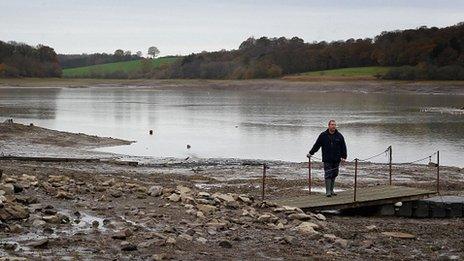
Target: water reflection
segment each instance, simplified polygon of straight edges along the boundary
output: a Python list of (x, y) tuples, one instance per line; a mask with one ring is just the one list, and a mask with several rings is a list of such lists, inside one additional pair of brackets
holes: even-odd
[[(350, 159), (356, 156), (361, 158), (380, 151), (390, 145), (394, 145), (394, 160), (401, 161), (413, 160), (440, 149), (444, 164), (464, 166), (464, 116), (447, 114), (420, 112), (423, 107), (462, 107), (462, 97), (447, 95), (376, 94), (354, 93), (269, 92), (243, 91), (198, 91), (156, 90), (140, 88), (83, 88), (79, 89), (45, 89), (25, 91), (20, 89), (0, 89), (0, 98), (1, 117), (23, 118), (26, 123), (33, 119), (42, 126), (62, 130), (123, 138), (137, 141), (134, 145), (105, 149), (111, 151), (136, 155), (185, 157), (194, 155), (201, 157), (233, 157), (304, 161), (306, 153), (320, 132), (324, 130), (328, 119), (334, 118), (338, 121), (340, 129), (347, 139)], [(154, 129), (155, 135), (147, 135), (150, 129)], [(14, 108), (30, 108), (20, 112)], [(193, 147), (189, 150), (185, 149), (187, 144)]]

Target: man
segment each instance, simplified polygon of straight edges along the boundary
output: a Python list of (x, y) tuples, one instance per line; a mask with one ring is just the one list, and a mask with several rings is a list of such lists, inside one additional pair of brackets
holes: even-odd
[(330, 120), (328, 124), (328, 129), (320, 134), (317, 140), (307, 156), (308, 158), (313, 155), (322, 147), (322, 160), (324, 164), (324, 173), (326, 192), (327, 197), (335, 196), (334, 189), (335, 183), (335, 179), (338, 175), (339, 171), (339, 166), (341, 161), (345, 161), (347, 157), (347, 153), (346, 144), (343, 136), (336, 128), (336, 124), (335, 120)]

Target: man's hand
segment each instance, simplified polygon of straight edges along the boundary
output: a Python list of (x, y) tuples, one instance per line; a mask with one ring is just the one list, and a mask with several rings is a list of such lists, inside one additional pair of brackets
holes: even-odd
[(346, 159), (345, 158), (341, 158), (341, 162), (344, 163), (346, 162)]
[(308, 158), (310, 158), (312, 155), (308, 153), (306, 156)]

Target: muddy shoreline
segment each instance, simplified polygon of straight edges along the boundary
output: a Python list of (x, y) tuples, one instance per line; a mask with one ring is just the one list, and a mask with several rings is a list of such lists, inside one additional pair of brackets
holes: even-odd
[(150, 88), (164, 90), (219, 90), (242, 91), (293, 91), (316, 92), (352, 92), (375, 93), (394, 93), (398, 92), (402, 93), (421, 94), (445, 94), (464, 95), (464, 81), (398, 81), (376, 80), (339, 79), (311, 80), (306, 80), (302, 81), (289, 79), (268, 79), (246, 80), (203, 80), (199, 79), (185, 80), (167, 80), (145, 79), (122, 80), (108, 79), (77, 79), (55, 78), (49, 79), (25, 78), (23, 79), (0, 79), (0, 88), (15, 88), (19, 87), (38, 88), (86, 88), (90, 87), (99, 88), (109, 87), (138, 88)]
[[(117, 160), (138, 160), (139, 166), (122, 165), (112, 161), (100, 162), (48, 162), (1, 160), (0, 164), (3, 174), (0, 180), (0, 197), (2, 201), (0, 211), (0, 258), (37, 259), (47, 258), (76, 259), (147, 259), (152, 260), (173, 259), (180, 260), (254, 259), (305, 260), (309, 258), (337, 260), (396, 259), (435, 259), (442, 257), (464, 256), (464, 244), (462, 240), (463, 219), (409, 219), (394, 217), (348, 217), (303, 213), (297, 209), (283, 209), (278, 206), (262, 205), (260, 200), (262, 167), (263, 160), (211, 159), (135, 158), (121, 155), (93, 154), (94, 157), (111, 157)], [(266, 197), (268, 201), (276, 198), (306, 194), (307, 174), (306, 163), (274, 162), (269, 163)], [(433, 187), (434, 167), (426, 165), (394, 165), (394, 184), (426, 188)], [(442, 167), (442, 194), (463, 195), (464, 181), (464, 169), (455, 167)], [(386, 165), (367, 163), (361, 169), (360, 186), (386, 183), (388, 179)], [(76, 145), (59, 142), (53, 144), (40, 144), (40, 139), (22, 152), (25, 156), (29, 148), (40, 147), (33, 152), (40, 151), (46, 145), (50, 154), (59, 154), (65, 148), (69, 156), (82, 156), (85, 150)], [(352, 185), (352, 163), (342, 167), (338, 188), (349, 189)], [(314, 187), (322, 186), (321, 163), (314, 163)], [(414, 235), (413, 240), (385, 236), (382, 232), (402, 232)], [(0, 142), (8, 142), (16, 136), (12, 133), (0, 137)], [(71, 136), (84, 144), (87, 136)], [(74, 134), (60, 133), (64, 137)]]

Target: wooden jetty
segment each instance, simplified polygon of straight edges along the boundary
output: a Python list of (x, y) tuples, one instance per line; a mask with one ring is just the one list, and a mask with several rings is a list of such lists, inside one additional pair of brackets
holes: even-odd
[(337, 193), (338, 196), (326, 197), (325, 194), (320, 193), (297, 197), (272, 200), (270, 201), (273, 203), (284, 206), (297, 207), (303, 210), (337, 210), (353, 208), (389, 204), (393, 204), (397, 202), (418, 200), (436, 194), (436, 191), (400, 186), (372, 186), (374, 187), (357, 188), (356, 195), (356, 202), (354, 199), (354, 190), (349, 190)]

